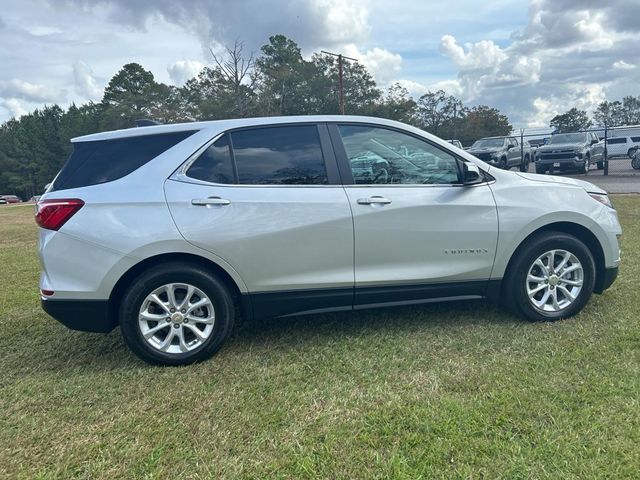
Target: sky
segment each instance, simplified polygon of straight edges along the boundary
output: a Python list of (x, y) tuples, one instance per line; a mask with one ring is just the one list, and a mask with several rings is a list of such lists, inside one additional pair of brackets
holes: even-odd
[(574, 106), (591, 112), (600, 101), (620, 99), (626, 95), (640, 95), (640, 0), (395, 0), (173, 0), (0, 0), (0, 122), (47, 104), (68, 105), (100, 100), (107, 81), (126, 63), (135, 62), (152, 71), (158, 81), (180, 86), (211, 61), (210, 47), (215, 53), (241, 39), (247, 52), (258, 52), (270, 35), (282, 33), (297, 41), (306, 57), (321, 49), (344, 53), (365, 64), (381, 87), (399, 81), (415, 98), (429, 90), (441, 89), (463, 100), (469, 106), (484, 104), (499, 108), (516, 127), (547, 127), (550, 119)]

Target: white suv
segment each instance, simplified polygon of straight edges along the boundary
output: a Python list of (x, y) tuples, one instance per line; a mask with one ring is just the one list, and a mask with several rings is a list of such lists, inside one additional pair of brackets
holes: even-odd
[(612, 284), (618, 272), (620, 223), (606, 193), (592, 184), (572, 179), (498, 170), (420, 129), (378, 118), (337, 116), (244, 119), (144, 127), (74, 138), (74, 152), (38, 204), (37, 221), (40, 226), (41, 288), (42, 307), (53, 317), (72, 329), (106, 333), (119, 325), (129, 347), (145, 361), (166, 364), (184, 364), (208, 358), (220, 348), (232, 328), (235, 312), (254, 318), (486, 297), (500, 300), (517, 315), (532, 320), (554, 320), (574, 315), (584, 307), (593, 292), (601, 293)]

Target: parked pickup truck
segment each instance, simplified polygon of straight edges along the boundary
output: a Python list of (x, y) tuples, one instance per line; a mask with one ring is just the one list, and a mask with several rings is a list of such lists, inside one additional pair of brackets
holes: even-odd
[(470, 154), (491, 165), (507, 170), (514, 166), (519, 167), (522, 172), (528, 171), (529, 162), (531, 161), (531, 150), (528, 142), (523, 142), (522, 149), (516, 137), (489, 137), (478, 140), (467, 150)]
[(577, 133), (565, 133), (552, 135), (548, 144), (539, 147), (536, 154), (535, 165), (537, 173), (545, 173), (549, 171), (558, 172), (565, 172), (571, 170), (577, 170), (584, 173), (588, 173), (591, 165), (595, 163), (599, 169), (603, 168), (604, 156), (604, 142), (600, 140), (595, 132), (579, 132)]

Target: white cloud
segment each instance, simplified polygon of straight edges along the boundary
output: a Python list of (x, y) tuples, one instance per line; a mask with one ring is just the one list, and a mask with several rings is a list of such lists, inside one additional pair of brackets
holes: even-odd
[(626, 62), (623, 60), (619, 60), (614, 62), (612, 66), (613, 66), (614, 69), (623, 70), (631, 70), (635, 68), (637, 66)]
[(19, 117), (28, 113), (28, 110), (25, 108), (23, 106), (19, 100), (14, 98), (7, 99), (0, 99), (0, 106), (4, 108), (8, 112), (10, 117), (19, 118)]
[(14, 78), (10, 80), (0, 80), (0, 97), (7, 98), (18, 98), (33, 102), (45, 102), (54, 101), (60, 97), (63, 91), (43, 85), (35, 84), (19, 79)]
[(177, 61), (167, 67), (167, 70), (171, 79), (175, 85), (180, 86), (184, 85), (188, 80), (198, 75), (205, 66), (204, 64), (196, 60), (185, 59)]
[(99, 87), (96, 79), (90, 66), (84, 62), (80, 61), (76, 61), (73, 65), (73, 74), (76, 93), (83, 98), (89, 100), (100, 100), (104, 91), (104, 87)]
[(401, 55), (389, 51), (378, 47), (362, 52), (354, 45), (347, 45), (344, 49), (345, 55), (355, 58), (365, 66), (380, 86), (384, 86), (390, 83), (401, 72), (402, 59)]
[(473, 70), (478, 69), (489, 69), (498, 67), (503, 61), (507, 59), (507, 54), (498, 46), (491, 41), (484, 40), (474, 43), (466, 43), (463, 47), (459, 45), (454, 37), (450, 35), (444, 35), (441, 40), (441, 51), (455, 62), (457, 66), (464, 70), (469, 69)]

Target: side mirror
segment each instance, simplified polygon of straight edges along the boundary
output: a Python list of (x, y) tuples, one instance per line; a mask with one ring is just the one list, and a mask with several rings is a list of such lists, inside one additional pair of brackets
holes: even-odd
[(593, 145), (599, 143), (599, 140), (595, 139), (592, 139), (591, 141), (591, 145)]
[(463, 185), (472, 185), (482, 183), (483, 179), (479, 167), (475, 164), (471, 162), (463, 162)]

